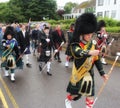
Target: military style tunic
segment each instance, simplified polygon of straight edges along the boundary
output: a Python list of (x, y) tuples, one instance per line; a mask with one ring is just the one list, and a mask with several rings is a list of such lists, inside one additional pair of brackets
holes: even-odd
[(87, 53), (91, 50), (95, 50), (96, 48), (96, 41), (91, 40), (93, 41), (87, 42), (89, 43), (80, 41), (80, 43), (72, 43), (70, 47), (71, 49), (72, 56), (74, 57), (73, 68), (71, 78), (67, 88), (67, 93), (68, 91), (71, 95), (75, 95), (82, 96), (82, 95), (89, 96), (94, 96), (94, 74), (93, 67), (95, 64), (101, 76), (105, 74), (105, 72), (103, 70), (102, 63), (101, 65), (100, 57), (98, 56), (92, 56)]

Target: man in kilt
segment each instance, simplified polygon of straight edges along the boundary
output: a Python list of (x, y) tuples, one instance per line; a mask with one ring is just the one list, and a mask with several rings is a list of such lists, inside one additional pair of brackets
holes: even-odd
[[(47, 26), (46, 25), (41, 33), (40, 31), (38, 38), (39, 44), (41, 48), (41, 50), (40, 55), (38, 60), (40, 63), (39, 67), (40, 71), (44, 70), (42, 68), (46, 65), (47, 69), (47, 75), (52, 76), (51, 72), (50, 74), (51, 65), (51, 61), (52, 51), (52, 47), (54, 50), (54, 44), (52, 38), (52, 37), (49, 33), (49, 27)], [(45, 64), (43, 67), (43, 63), (45, 63)]]
[(15, 81), (15, 70), (17, 67), (21, 68), (23, 67), (23, 63), (19, 53), (18, 44), (16, 39), (14, 38), (15, 36), (14, 28), (10, 26), (7, 26), (7, 27), (4, 34), (2, 41), (2, 43), (4, 50), (2, 54), (2, 60), (1, 67), (2, 67), (6, 68), (4, 70), (5, 76), (9, 77), (7, 76), (11, 75), (10, 76), (11, 81)]
[(100, 20), (97, 25), (97, 48), (100, 50), (101, 54), (101, 61), (103, 64), (107, 64), (105, 60), (105, 56), (107, 48), (107, 46), (109, 43), (108, 37), (109, 39), (107, 32), (106, 31), (106, 27), (105, 29), (106, 25), (106, 24), (104, 20)]
[(94, 101), (93, 96), (94, 98), (95, 93), (94, 86), (95, 88), (94, 81), (94, 76), (93, 67), (95, 64), (101, 76), (106, 80), (108, 77), (103, 70), (102, 64), (100, 60), (99, 54), (99, 50), (97, 50), (95, 49), (96, 45), (96, 41), (92, 40), (93, 33), (95, 32), (97, 25), (97, 21), (95, 15), (91, 13), (85, 13), (78, 17), (78, 18), (76, 21), (75, 26), (75, 30), (73, 34), (74, 35), (72, 40), (71, 43), (71, 47), (70, 45), (72, 56), (73, 54), (74, 59), (72, 73), (69, 84), (68, 85), (67, 90), (68, 94), (66, 99), (65, 100), (65, 104), (66, 108), (72, 108), (71, 102), (74, 100), (75, 101), (82, 97), (82, 96), (86, 96), (86, 108), (92, 108)]

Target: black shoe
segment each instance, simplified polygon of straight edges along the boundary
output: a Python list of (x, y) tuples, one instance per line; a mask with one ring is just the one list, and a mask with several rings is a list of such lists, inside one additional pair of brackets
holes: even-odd
[(54, 60), (57, 60), (56, 56), (55, 58), (54, 56)]
[(40, 64), (39, 66), (39, 70), (42, 71), (42, 68)]
[(62, 62), (61, 59), (58, 59), (58, 62), (61, 63)]
[(48, 72), (47, 73), (48, 76), (52, 76), (52, 74)]
[(26, 66), (30, 68), (31, 68), (31, 64), (29, 63), (27, 63)]
[(37, 58), (37, 62), (41, 61), (40, 60), (38, 56)]

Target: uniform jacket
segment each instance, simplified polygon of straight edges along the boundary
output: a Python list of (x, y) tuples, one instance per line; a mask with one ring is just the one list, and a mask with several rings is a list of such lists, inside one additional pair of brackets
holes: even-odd
[(90, 63), (91, 65), (92, 64), (89, 70), (87, 71), (90, 72), (91, 75), (94, 75), (93, 68), (93, 67), (95, 64), (97, 68), (100, 74), (100, 75), (104, 75), (106, 73), (104, 73), (102, 64), (100, 60), (100, 57), (98, 56), (91, 56), (87, 53), (91, 50), (93, 50), (97, 47), (95, 46), (93, 41), (89, 42), (91, 43), (84, 44), (83, 42), (77, 43), (73, 43), (71, 46), (71, 52), (74, 58), (74, 64), (76, 71), (76, 73), (79, 73), (78, 69), (79, 71), (79, 69), (83, 64), (86, 60), (88, 58), (92, 57), (90, 62), (88, 65), (88, 67)]

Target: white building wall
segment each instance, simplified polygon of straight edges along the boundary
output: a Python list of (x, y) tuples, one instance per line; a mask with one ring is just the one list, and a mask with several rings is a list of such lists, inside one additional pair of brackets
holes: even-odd
[(105, 11), (108, 12), (109, 10), (109, 14), (108, 17), (111, 18), (112, 18), (112, 11), (116, 11), (116, 16), (112, 19), (120, 20), (120, 0), (116, 0), (117, 2), (118, 3), (114, 4), (114, 0), (103, 0), (103, 5), (102, 6), (98, 6), (98, 0), (96, 0), (96, 16), (98, 12), (102, 12), (102, 14), (103, 12), (102, 17), (105, 17)]
[(78, 9), (76, 13), (66, 14), (63, 15), (64, 19), (65, 19), (78, 18), (78, 16), (79, 16), (86, 11), (85, 10), (84, 8), (82, 9), (81, 9), (80, 13)]

